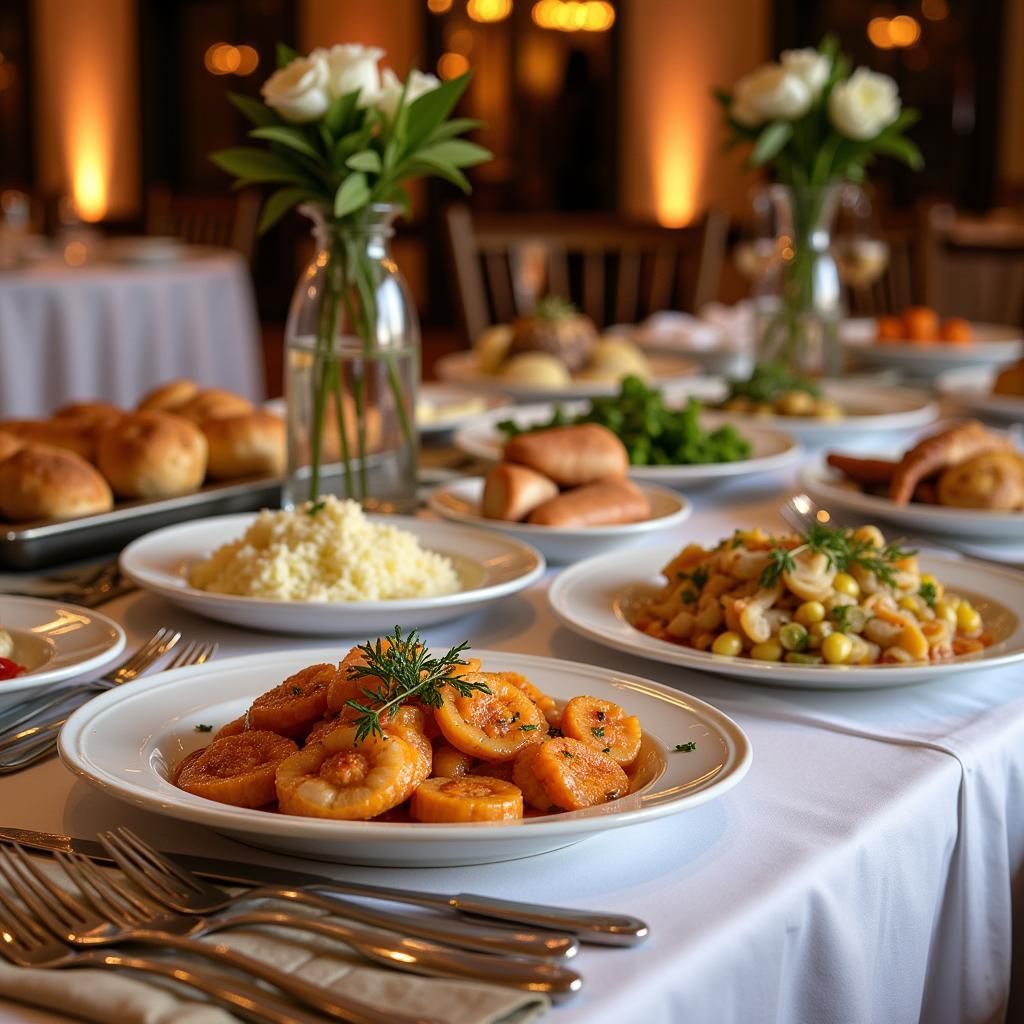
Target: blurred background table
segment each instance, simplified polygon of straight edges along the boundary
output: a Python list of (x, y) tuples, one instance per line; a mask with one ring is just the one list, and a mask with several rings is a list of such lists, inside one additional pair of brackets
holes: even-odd
[(209, 387), (225, 387), (258, 401), (265, 396), (256, 307), (246, 261), (232, 249), (192, 246), (182, 248), (179, 258), (158, 262), (98, 262), (76, 267), (51, 259), (0, 274), (0, 409), (5, 416), (39, 416), (70, 400), (100, 398), (129, 407), (154, 385), (178, 376), (196, 377)]

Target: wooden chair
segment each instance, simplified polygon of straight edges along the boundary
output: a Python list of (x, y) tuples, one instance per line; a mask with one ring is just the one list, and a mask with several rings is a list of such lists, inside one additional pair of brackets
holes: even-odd
[(1024, 324), (1024, 219), (993, 217), (976, 218), (960, 216), (950, 205), (933, 206), (926, 214), (923, 235), (924, 301), (943, 315), (997, 323)]
[(720, 211), (710, 211), (700, 224), (679, 229), (623, 222), (604, 215), (534, 214), (472, 214), (465, 205), (449, 207), (446, 220), (462, 329), (469, 342), (493, 323), (503, 323), (530, 312), (538, 299), (550, 294), (569, 298), (599, 326), (638, 322), (653, 312), (666, 309), (694, 310), (717, 296), (725, 249), (727, 219)]
[(846, 286), (844, 290), (848, 314), (855, 317), (876, 317), (880, 315), (897, 315), (910, 306), (916, 304), (919, 289), (916, 233), (910, 229), (884, 231), (884, 238), (888, 245), (889, 255), (886, 270), (878, 280), (864, 287)]
[(251, 264), (255, 246), (260, 200), (259, 192), (249, 189), (232, 196), (176, 195), (164, 185), (155, 185), (148, 191), (146, 209), (146, 233), (152, 235), (174, 236), (193, 244), (234, 248)]

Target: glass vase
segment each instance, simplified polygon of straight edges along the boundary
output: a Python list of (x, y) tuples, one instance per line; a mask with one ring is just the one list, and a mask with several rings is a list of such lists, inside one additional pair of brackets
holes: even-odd
[(837, 327), (844, 311), (839, 273), (832, 249), (833, 224), (843, 185), (833, 185), (820, 188), (808, 188), (774, 185), (767, 190), (775, 214), (777, 257), (768, 281), (762, 280), (755, 301), (757, 312), (757, 361), (759, 365), (775, 365), (800, 374), (818, 374), (833, 378), (842, 372), (842, 360)]
[(288, 468), (282, 500), (286, 507), (330, 494), (359, 501), (369, 511), (410, 513), (415, 510), (418, 443), (414, 414), (420, 370), (420, 340), (418, 320), (409, 290), (388, 249), (397, 208), (377, 203), (344, 222), (332, 221), (320, 208), (302, 207), (313, 220), (318, 251), (300, 278), (292, 300), (285, 332), (285, 390), (288, 412)]

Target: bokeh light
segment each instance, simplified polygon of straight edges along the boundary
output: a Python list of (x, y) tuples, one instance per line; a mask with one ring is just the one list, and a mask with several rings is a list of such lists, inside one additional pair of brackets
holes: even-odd
[(449, 80), (460, 76), (469, 70), (469, 63), (466, 57), (462, 54), (451, 52), (443, 53), (437, 63), (438, 74), (442, 79)]
[(475, 21), (485, 23), (497, 22), (503, 20), (509, 16), (512, 10), (512, 0), (468, 0), (466, 11), (468, 16)]

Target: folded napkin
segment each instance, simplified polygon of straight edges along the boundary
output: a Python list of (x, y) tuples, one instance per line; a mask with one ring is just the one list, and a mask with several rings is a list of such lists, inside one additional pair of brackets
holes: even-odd
[(652, 314), (641, 325), (638, 336), (643, 345), (666, 345), (694, 352), (718, 350), (744, 351), (752, 345), (754, 331), (754, 311), (752, 303), (745, 301), (731, 306), (713, 302), (702, 307), (698, 316), (676, 311), (663, 311)]
[[(430, 978), (370, 966), (343, 945), (324, 937), (271, 926), (255, 926), (219, 932), (202, 941), (221, 944), (317, 984), (323, 985), (382, 1008), (411, 1015), (418, 1012), (452, 1024), (527, 1024), (544, 1016), (551, 1004), (545, 996), (487, 984)], [(239, 1018), (205, 1001), (198, 992), (133, 972), (90, 968), (51, 970), (15, 967), (0, 958), (0, 998), (21, 1002), (100, 1024), (234, 1024)], [(265, 909), (296, 915), (319, 912), (284, 901), (254, 901), (238, 909)], [(146, 958), (182, 962), (182, 953), (163, 953), (154, 947), (125, 947)], [(35, 860), (62, 888), (75, 888), (52, 861)], [(232, 969), (198, 958), (190, 958), (188, 966), (229, 975)]]

